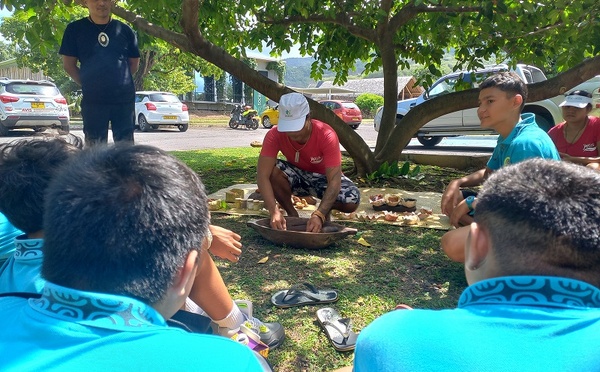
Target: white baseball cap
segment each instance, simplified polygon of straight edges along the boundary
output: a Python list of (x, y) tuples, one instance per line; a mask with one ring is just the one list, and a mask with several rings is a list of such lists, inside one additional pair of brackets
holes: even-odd
[(565, 97), (565, 101), (564, 101), (558, 106), (561, 107), (566, 106), (570, 106), (580, 108), (584, 108), (588, 106), (588, 105), (592, 103), (592, 99), (591, 98), (575, 94), (571, 95), (569, 95)]
[(306, 118), (310, 111), (307, 99), (301, 93), (289, 93), (281, 96), (278, 107), (279, 115), (279, 120), (277, 126), (279, 132), (294, 132), (299, 131), (303, 128)]

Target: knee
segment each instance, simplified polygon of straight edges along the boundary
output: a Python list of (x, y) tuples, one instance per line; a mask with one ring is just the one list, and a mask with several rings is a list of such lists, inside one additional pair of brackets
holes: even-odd
[(465, 258), (464, 253), (465, 240), (464, 242), (460, 234), (454, 233), (458, 230), (453, 230), (446, 233), (442, 236), (440, 244), (442, 249), (447, 256), (452, 260), (456, 262), (464, 262)]

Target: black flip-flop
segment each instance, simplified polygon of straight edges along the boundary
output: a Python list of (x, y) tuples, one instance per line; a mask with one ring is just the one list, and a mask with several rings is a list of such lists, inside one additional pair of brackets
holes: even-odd
[(322, 308), (317, 311), (317, 317), (319, 322), (329, 339), (335, 349), (339, 351), (351, 351), (355, 349), (356, 341), (358, 335), (352, 331), (351, 318), (342, 318), (336, 310), (332, 308)]
[(336, 302), (338, 299), (338, 294), (335, 290), (318, 289), (311, 284), (307, 283), (303, 283), (303, 285), (307, 289), (301, 289), (301, 286), (294, 286), (287, 290), (278, 291), (271, 297), (271, 301), (276, 307), (283, 308), (288, 308), (296, 306), (313, 305)]

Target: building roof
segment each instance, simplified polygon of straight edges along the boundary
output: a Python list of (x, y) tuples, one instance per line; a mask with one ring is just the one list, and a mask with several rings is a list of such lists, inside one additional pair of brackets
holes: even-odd
[[(371, 93), (383, 96), (384, 92), (384, 78), (370, 78), (368, 79), (358, 79), (348, 80), (343, 86), (333, 85), (333, 81), (325, 81), (318, 85), (318, 88), (322, 88), (337, 87), (352, 90), (356, 92), (356, 95), (364, 93)], [(413, 76), (400, 76), (398, 79), (398, 95), (400, 99), (404, 93), (404, 98), (409, 98), (420, 95), (423, 91), (423, 88), (419, 86), (415, 86), (416, 80)]]

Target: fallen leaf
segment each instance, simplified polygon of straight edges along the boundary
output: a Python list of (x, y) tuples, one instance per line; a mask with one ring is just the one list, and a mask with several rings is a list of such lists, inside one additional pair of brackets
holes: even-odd
[(270, 257), (266, 256), (264, 257), (258, 261), (259, 264), (263, 264), (267, 262), (269, 258)]
[(360, 244), (364, 246), (369, 247), (372, 245), (370, 244), (362, 237), (361, 237), (356, 241)]

